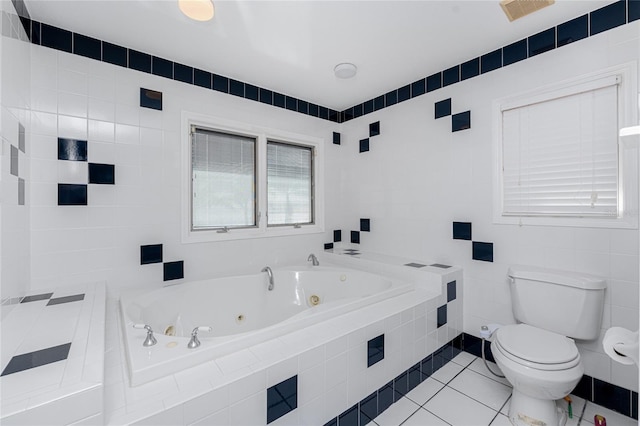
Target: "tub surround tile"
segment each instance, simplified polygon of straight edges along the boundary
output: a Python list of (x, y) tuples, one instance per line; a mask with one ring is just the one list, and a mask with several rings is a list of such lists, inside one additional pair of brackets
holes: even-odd
[(297, 391), (298, 393), (298, 377), (296, 375), (267, 389), (267, 425), (297, 408), (298, 404)]
[(341, 242), (341, 230), (334, 230), (333, 233), (333, 242)]
[(361, 218), (360, 221), (360, 231), (363, 232), (370, 232), (370, 219)]
[(383, 334), (372, 339), (367, 342), (367, 367), (370, 367), (384, 359), (384, 334)]
[(64, 344), (40, 350), (19, 355), (12, 357), (0, 376), (5, 376), (11, 374), (38, 367), (60, 361), (64, 360), (68, 357), (69, 351), (71, 347), (71, 343), (66, 343)]
[[(259, 101), (259, 88), (253, 85), (247, 83), (246, 85), (245, 83), (245, 98), (248, 99), (255, 101)], [(298, 105), (299, 109), (300, 109), (302, 104), (300, 101)], [(297, 111), (300, 112), (302, 111)]]
[(437, 326), (438, 328), (443, 326), (447, 324), (447, 306), (446, 304), (439, 307), (438, 306), (437, 313)]
[(42, 294), (32, 295), (24, 297), (20, 302), (21, 303), (25, 303), (43, 300), (47, 300), (50, 299), (53, 294), (54, 293), (44, 293)]
[(334, 248), (334, 244), (332, 243), (325, 243), (324, 246), (324, 250), (332, 250)]
[(88, 204), (87, 195), (87, 185), (81, 184), (58, 184), (58, 206), (73, 206), (86, 205)]
[(164, 281), (168, 281), (173, 280), (180, 279), (184, 278), (184, 261), (176, 261), (172, 262), (167, 262), (163, 263), (163, 272), (164, 270), (163, 279)]
[(450, 302), (456, 299), (456, 297), (457, 289), (456, 291), (457, 283), (454, 279), (454, 281), (448, 282), (447, 285), (447, 302)]
[(87, 140), (81, 140), (65, 138), (58, 137), (58, 160), (75, 161), (81, 161), (86, 162), (88, 157), (87, 156)]
[(140, 88), (140, 107), (142, 107), (157, 110), (163, 110), (163, 99), (162, 92), (156, 91), (149, 89), (144, 88)]
[(379, 97), (374, 98), (374, 111), (377, 111), (381, 109), (385, 108), (385, 99), (384, 95), (377, 96)]
[(419, 263), (411, 262), (409, 263), (404, 264), (404, 266), (407, 266), (415, 268), (421, 268), (427, 266), (427, 265)]
[(110, 164), (88, 163), (88, 175), (90, 184), (102, 184), (115, 185), (115, 166)]
[(366, 138), (359, 141), (359, 153), (362, 153), (370, 151), (369, 138)]
[(85, 294), (78, 294), (74, 295), (66, 296), (63, 297), (51, 298), (47, 304), (47, 306), (57, 305), (67, 303), (75, 302), (84, 300), (85, 296)]
[(453, 222), (453, 239), (466, 240), (472, 240), (472, 223), (468, 222)]
[(438, 268), (445, 269), (451, 268), (451, 266), (449, 265), (442, 264), (438, 263), (434, 263), (434, 264), (427, 265), (429, 266)]
[(359, 244), (360, 242), (360, 232), (358, 231), (351, 231), (351, 243), (355, 244)]

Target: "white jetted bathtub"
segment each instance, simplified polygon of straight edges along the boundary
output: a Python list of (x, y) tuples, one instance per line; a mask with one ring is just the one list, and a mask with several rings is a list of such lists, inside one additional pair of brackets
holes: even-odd
[[(353, 310), (393, 297), (411, 290), (410, 280), (385, 276), (339, 266), (303, 266), (273, 269), (274, 289), (268, 290), (269, 281), (267, 273), (223, 278), (181, 284), (143, 293), (124, 294), (120, 300), (120, 308), (131, 385), (136, 386), (245, 348)], [(147, 331), (134, 328), (133, 324), (146, 324), (153, 329), (157, 344), (149, 347), (143, 346)], [(201, 331), (197, 335), (202, 344), (193, 350), (187, 347), (192, 330), (196, 327), (211, 327), (211, 332)]]

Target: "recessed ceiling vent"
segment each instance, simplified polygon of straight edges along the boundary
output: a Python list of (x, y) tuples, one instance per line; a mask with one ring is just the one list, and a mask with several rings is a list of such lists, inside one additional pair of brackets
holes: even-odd
[(500, 5), (510, 21), (513, 21), (523, 17), (555, 3), (555, 0), (501, 0)]

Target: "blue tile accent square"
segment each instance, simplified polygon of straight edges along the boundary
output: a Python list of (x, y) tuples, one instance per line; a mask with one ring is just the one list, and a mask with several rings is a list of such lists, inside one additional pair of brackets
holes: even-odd
[(621, 0), (596, 10), (590, 13), (590, 35), (594, 35), (625, 24), (626, 22), (626, 1)]
[(380, 135), (380, 123), (378, 120), (377, 122), (371, 123), (369, 125), (369, 136), (371, 137), (375, 136)]
[(438, 89), (442, 87), (442, 73), (436, 73), (426, 78), (426, 92), (430, 92)]
[(357, 231), (351, 231), (351, 243), (355, 244), (359, 244), (360, 242), (360, 233)]
[(393, 381), (386, 384), (379, 389), (378, 390), (378, 414), (381, 414), (383, 412), (393, 404), (394, 400)]
[(337, 132), (333, 132), (333, 144), (340, 145), (341, 143), (341, 134)]
[(128, 64), (128, 52), (126, 48), (113, 44), (103, 41), (102, 44), (102, 60), (105, 62), (127, 68)]
[(631, 22), (640, 19), (640, 0), (629, 0), (628, 5), (628, 22)]
[(41, 40), (41, 45), (70, 53), (72, 53), (72, 33), (66, 30), (42, 23), (40, 35)]
[(380, 95), (374, 99), (374, 111), (377, 111), (381, 109), (385, 108), (385, 99), (384, 95)]
[(364, 115), (372, 113), (374, 110), (374, 100), (372, 99), (365, 102), (364, 101), (363, 108), (363, 113)]
[(359, 413), (358, 406), (357, 404), (346, 410), (338, 416), (338, 426), (359, 426)]
[(27, 303), (37, 301), (50, 299), (53, 294), (54, 293), (46, 293), (42, 294), (34, 295), (27, 296), (22, 299), (20, 303)]
[(369, 145), (369, 139), (367, 138), (359, 141), (359, 153), (368, 152), (370, 148)]
[(220, 75), (214, 74), (213, 75), (213, 90), (218, 91), (224, 93), (229, 93), (229, 79), (226, 77)]
[(89, 163), (88, 166), (89, 183), (94, 184), (115, 184), (115, 165), (105, 164)]
[(446, 304), (437, 308), (437, 326), (438, 328), (446, 324), (447, 322), (447, 306)]
[(620, 413), (626, 416), (631, 416), (631, 391), (595, 378), (593, 380), (593, 391), (594, 403), (611, 409)]
[(385, 104), (387, 107), (393, 105), (397, 103), (398, 96), (397, 95), (397, 90), (393, 90), (385, 94)]
[(359, 404), (360, 412), (360, 426), (363, 426), (370, 423), (378, 414), (378, 395), (377, 391), (364, 398)]
[(370, 367), (380, 361), (384, 359), (384, 334), (383, 334), (368, 341), (367, 346), (367, 367)]
[(411, 98), (411, 85), (407, 85), (398, 89), (398, 103), (405, 101)]
[(173, 262), (169, 262), (163, 263), (163, 280), (167, 281), (184, 278), (184, 261), (175, 261)]
[(277, 107), (284, 108), (286, 104), (285, 99), (285, 95), (275, 92), (273, 94), (273, 105)]
[(261, 103), (264, 103), (269, 105), (273, 105), (273, 92), (269, 90), (261, 88), (259, 90), (259, 99)]
[(298, 99), (287, 96), (285, 98), (285, 108), (289, 110), (296, 111), (297, 111), (297, 100)]
[(87, 185), (71, 184), (58, 184), (58, 206), (69, 205), (87, 205)]
[(420, 363), (418, 363), (408, 369), (408, 390), (409, 392), (419, 385), (423, 381), (420, 368)]
[(309, 115), (314, 117), (318, 117), (319, 115), (319, 106), (315, 104), (311, 103), (309, 105)]
[(173, 63), (173, 78), (178, 81), (184, 82), (190, 84), (194, 84), (194, 68), (189, 66), (178, 63)]
[(458, 65), (445, 70), (442, 74), (442, 86), (444, 87), (456, 83), (460, 81), (460, 66)]
[(144, 245), (140, 246), (140, 264), (142, 265), (146, 264), (161, 263), (163, 262), (163, 244), (155, 244), (153, 245)]
[(421, 361), (421, 372), (423, 382), (425, 380), (433, 374), (433, 362), (432, 355), (430, 355), (426, 357)]
[(447, 116), (451, 115), (451, 98), (443, 100), (442, 100), (435, 103), (434, 108), (434, 112), (435, 112), (434, 116), (436, 120), (437, 119)]
[(581, 16), (561, 24), (557, 26), (557, 46), (560, 47), (585, 38), (588, 37), (588, 15), (583, 15)]
[(332, 243), (325, 243), (324, 246), (324, 250), (329, 250), (334, 248), (334, 244)]
[(17, 177), (19, 174), (19, 152), (18, 148), (12, 145), (10, 147), (10, 174)]
[(632, 391), (632, 395), (631, 399), (632, 405), (632, 410), (631, 417), (636, 420), (638, 420), (638, 393), (634, 391)]
[(229, 79), (229, 92), (230, 94), (235, 96), (244, 97), (245, 95), (245, 84), (242, 82), (237, 80), (231, 79)]
[(468, 222), (453, 222), (453, 239), (468, 240), (472, 240), (472, 223)]
[(489, 262), (493, 262), (493, 243), (480, 242), (472, 241), (472, 258), (475, 260), (485, 261)]
[(342, 114), (344, 118), (344, 121), (346, 121), (350, 120), (354, 118), (354, 108), (352, 107), (343, 111)]
[[(31, 30), (30, 37), (31, 43), (38, 45), (42, 44), (41, 43), (41, 23), (36, 21), (32, 20), (31, 25)], [(5, 28), (9, 28), (10, 27), (6, 24), (5, 23)]]
[(130, 69), (132, 69), (147, 73), (151, 73), (151, 62), (152, 60), (151, 55), (131, 49), (128, 49), (128, 65)]
[(272, 422), (292, 411), (297, 408), (297, 389), (298, 391), (297, 375), (296, 375), (267, 389), (267, 424)]
[(394, 379), (394, 403), (401, 399), (405, 395), (408, 393), (408, 375), (406, 371), (401, 374)]
[(411, 262), (409, 263), (404, 264), (404, 266), (412, 267), (417, 268), (421, 268), (427, 266), (427, 265), (419, 263)]
[(370, 219), (366, 218), (361, 218), (360, 221), (360, 231), (363, 232), (370, 232)]
[(427, 92), (426, 91), (426, 78), (423, 78), (412, 83), (411, 86), (411, 90), (412, 98), (418, 96), (422, 95)]
[(25, 205), (25, 180), (21, 178), (18, 178), (18, 205)]
[(357, 105), (353, 106), (354, 118), (362, 117), (364, 108), (364, 103), (362, 103)]
[(554, 27), (531, 36), (528, 39), (528, 53), (529, 57), (530, 57), (546, 52), (550, 50), (555, 49), (556, 45), (556, 40), (555, 27)]
[(140, 106), (143, 107), (158, 110), (163, 110), (162, 99), (163, 97), (161, 92), (143, 88), (140, 88)]
[(74, 33), (73, 36), (73, 53), (82, 56), (97, 60), (102, 60), (102, 44), (100, 40), (83, 35), (82, 34)]
[(259, 101), (259, 88), (256, 86), (249, 84), (245, 84), (245, 98), (255, 101)]
[(527, 58), (528, 51), (527, 46), (527, 39), (524, 39), (503, 47), (503, 67), (525, 59)]
[(338, 123), (342, 122), (341, 119), (341, 113), (332, 109), (329, 109), (328, 111), (329, 121), (335, 122)]
[(53, 298), (50, 299), (46, 306), (58, 305), (61, 304), (75, 302), (84, 300), (84, 294), (75, 294), (77, 295), (72, 295), (63, 297)]
[(163, 58), (152, 56), (152, 73), (155, 75), (161, 76), (166, 78), (173, 79), (173, 62)]
[(501, 48), (494, 51), (481, 56), (480, 60), (481, 64), (481, 73), (483, 74), (497, 69), (502, 67), (502, 48)]
[(333, 242), (341, 242), (341, 230), (334, 230), (333, 233)]
[(461, 65), (460, 76), (461, 74), (461, 81), (480, 75), (480, 58), (475, 58), (462, 64)]
[(195, 68), (193, 71), (193, 77), (194, 79), (193, 84), (203, 88), (212, 89), (212, 83), (213, 81), (212, 74), (209, 72)]
[(431, 264), (428, 266), (433, 267), (444, 269), (447, 269), (451, 267), (451, 266), (438, 263), (434, 263), (436, 264)]
[(572, 392), (572, 394), (589, 401), (593, 401), (593, 378), (587, 375), (583, 375), (579, 382)]
[(15, 373), (45, 365), (64, 360), (67, 358), (72, 343), (67, 343), (62, 345), (61, 345), (23, 354), (12, 357), (0, 376), (3, 376)]
[(327, 107), (320, 106), (319, 109), (319, 118), (326, 120), (330, 119), (329, 118), (329, 111)]
[(81, 140), (62, 138), (58, 138), (58, 160), (79, 161), (87, 161), (87, 140)]
[(448, 282), (447, 285), (447, 302), (450, 302), (456, 299), (456, 291), (457, 283), (455, 279), (454, 281)]
[(471, 127), (471, 116), (470, 111), (466, 111), (456, 114), (452, 115), (452, 132), (455, 132), (463, 130), (470, 129)]

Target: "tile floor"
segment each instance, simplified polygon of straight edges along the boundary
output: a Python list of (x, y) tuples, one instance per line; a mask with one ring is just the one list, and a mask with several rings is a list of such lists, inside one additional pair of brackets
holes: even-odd
[[(373, 420), (369, 425), (388, 426), (428, 426), (435, 425), (470, 426), (510, 426), (507, 416), (511, 389), (508, 381), (494, 376), (488, 371), (482, 360), (468, 353), (463, 352), (402, 398)], [(573, 417), (567, 421), (567, 426), (593, 426), (594, 415), (599, 414), (606, 418), (607, 424), (619, 426), (639, 425), (635, 420), (589, 402), (577, 397), (572, 396)], [(493, 371), (498, 371), (495, 364), (489, 363)]]

